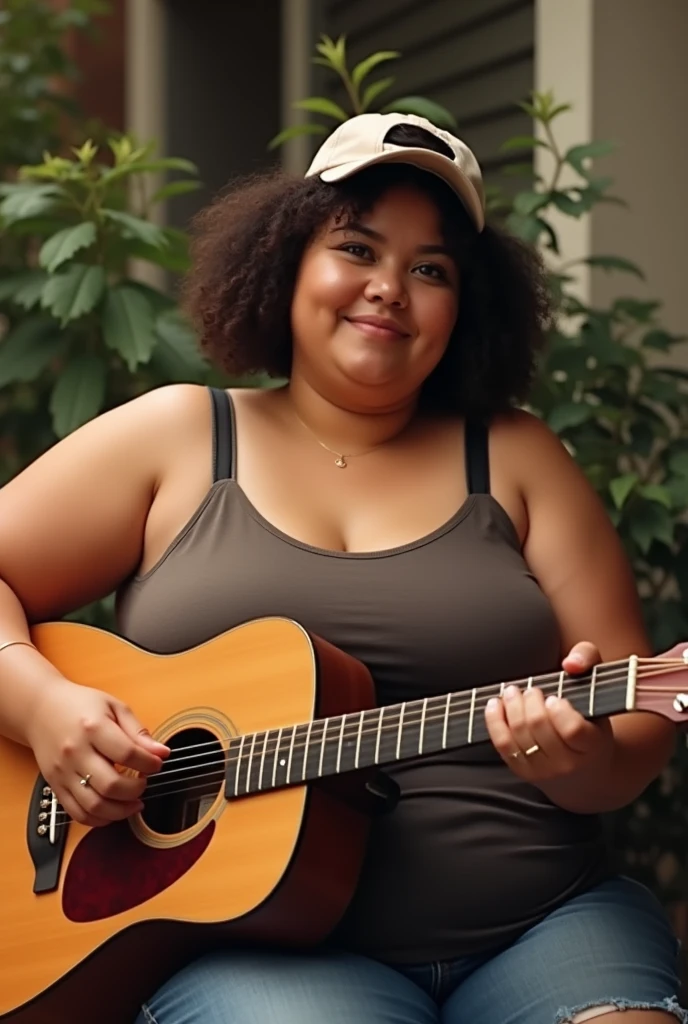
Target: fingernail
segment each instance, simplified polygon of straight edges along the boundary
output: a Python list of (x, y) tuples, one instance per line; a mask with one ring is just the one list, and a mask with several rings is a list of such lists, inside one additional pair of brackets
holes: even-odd
[(582, 654), (576, 652), (568, 655), (567, 660), (574, 662), (577, 664), (582, 665), (586, 662)]
[(559, 704), (559, 700), (555, 695), (550, 695), (545, 699), (545, 704), (548, 708), (552, 709), (556, 708)]
[(486, 707), (487, 712), (493, 713), (498, 710), (499, 704), (499, 700), (493, 697), (488, 700)]
[(517, 686), (513, 685), (509, 685), (504, 691), (504, 695), (505, 699), (510, 700), (515, 698), (519, 694), (519, 690)]

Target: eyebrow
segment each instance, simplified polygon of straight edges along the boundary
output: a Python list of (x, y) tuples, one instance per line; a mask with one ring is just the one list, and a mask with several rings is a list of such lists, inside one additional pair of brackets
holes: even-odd
[[(347, 224), (338, 226), (332, 229), (332, 233), (338, 232), (349, 231), (361, 234), (374, 240), (379, 242), (383, 242), (387, 241), (386, 237), (382, 234), (357, 222), (348, 222)], [(427, 244), (416, 247), (418, 252), (424, 254), (437, 254), (444, 255), (450, 258), (455, 258), (452, 252), (446, 245), (438, 244)]]

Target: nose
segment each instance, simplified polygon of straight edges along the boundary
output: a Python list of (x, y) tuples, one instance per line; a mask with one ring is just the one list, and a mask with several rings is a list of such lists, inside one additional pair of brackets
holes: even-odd
[(365, 298), (372, 303), (376, 302), (403, 309), (408, 303), (408, 297), (403, 272), (391, 266), (378, 263), (372, 267), (372, 272), (365, 289)]

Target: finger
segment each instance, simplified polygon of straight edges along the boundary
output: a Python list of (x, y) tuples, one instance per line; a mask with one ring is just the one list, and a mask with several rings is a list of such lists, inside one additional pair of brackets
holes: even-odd
[(100, 822), (104, 821), (108, 822), (123, 820), (142, 810), (144, 806), (142, 801), (137, 799), (127, 802), (107, 799), (103, 797), (90, 784), (82, 786), (77, 779), (76, 788), (71, 790), (71, 794), (82, 810), (90, 817)]
[(523, 757), (513, 757), (520, 752), (515, 739), (512, 734), (507, 721), (502, 701), (497, 698), (491, 698), (487, 703), (485, 713), (486, 727), (493, 745), (509, 768), (516, 772), (519, 762), (525, 761)]
[[(551, 767), (556, 767), (562, 771), (573, 767), (574, 752), (566, 744), (556, 729), (551, 719), (542, 691), (538, 688), (531, 688), (524, 696), (525, 719), (529, 735), (549, 762)], [(526, 746), (524, 750), (530, 749)]]
[(148, 775), (159, 771), (162, 765), (162, 758), (140, 745), (138, 736), (127, 733), (116, 720), (105, 717), (100, 719), (92, 726), (88, 724), (85, 727), (88, 737), (94, 749), (109, 761), (143, 774)]
[(584, 753), (593, 748), (598, 741), (598, 725), (585, 719), (580, 713), (575, 710), (568, 700), (551, 695), (547, 698), (545, 703), (552, 725), (563, 742), (568, 748), (577, 753)]
[(89, 813), (85, 809), (69, 790), (61, 788), (53, 790), (60, 804), (70, 819), (89, 827), (102, 827), (111, 823), (107, 818), (101, 818)]
[(88, 773), (78, 774), (78, 781), (88, 776), (88, 787), (103, 797), (110, 800), (128, 802), (135, 802), (139, 801), (146, 787), (148, 777), (141, 775), (131, 775), (118, 771), (112, 764), (99, 754), (92, 754), (88, 761)]
[(149, 732), (136, 717), (132, 711), (127, 705), (116, 701), (113, 706), (117, 721), (124, 733), (158, 759), (163, 760), (170, 755), (170, 748), (154, 739)]
[(568, 672), (572, 674), (584, 672), (590, 669), (596, 664), (601, 663), (602, 659), (598, 648), (590, 642), (582, 641), (573, 646), (562, 662), (562, 667)]
[(536, 743), (526, 718), (526, 698), (516, 685), (510, 685), (505, 688), (502, 700), (505, 718), (515, 744), (515, 749), (524, 752), (532, 748)]

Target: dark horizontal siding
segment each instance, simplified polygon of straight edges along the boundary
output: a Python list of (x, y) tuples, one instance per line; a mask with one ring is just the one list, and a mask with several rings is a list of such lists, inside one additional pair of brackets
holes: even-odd
[(397, 82), (384, 99), (413, 94), (429, 97), (449, 108), (458, 121), (458, 133), (475, 150), (489, 181), (502, 180), (501, 169), (507, 161), (499, 148), (510, 136), (532, 133), (530, 118), (516, 105), (532, 92), (534, 77), (534, 0), (347, 0), (315, 0), (319, 19), (318, 29), (336, 37), (341, 34), (347, 35), (350, 65), (379, 49), (401, 50), (402, 59), (380, 67), (370, 80), (394, 73)]

